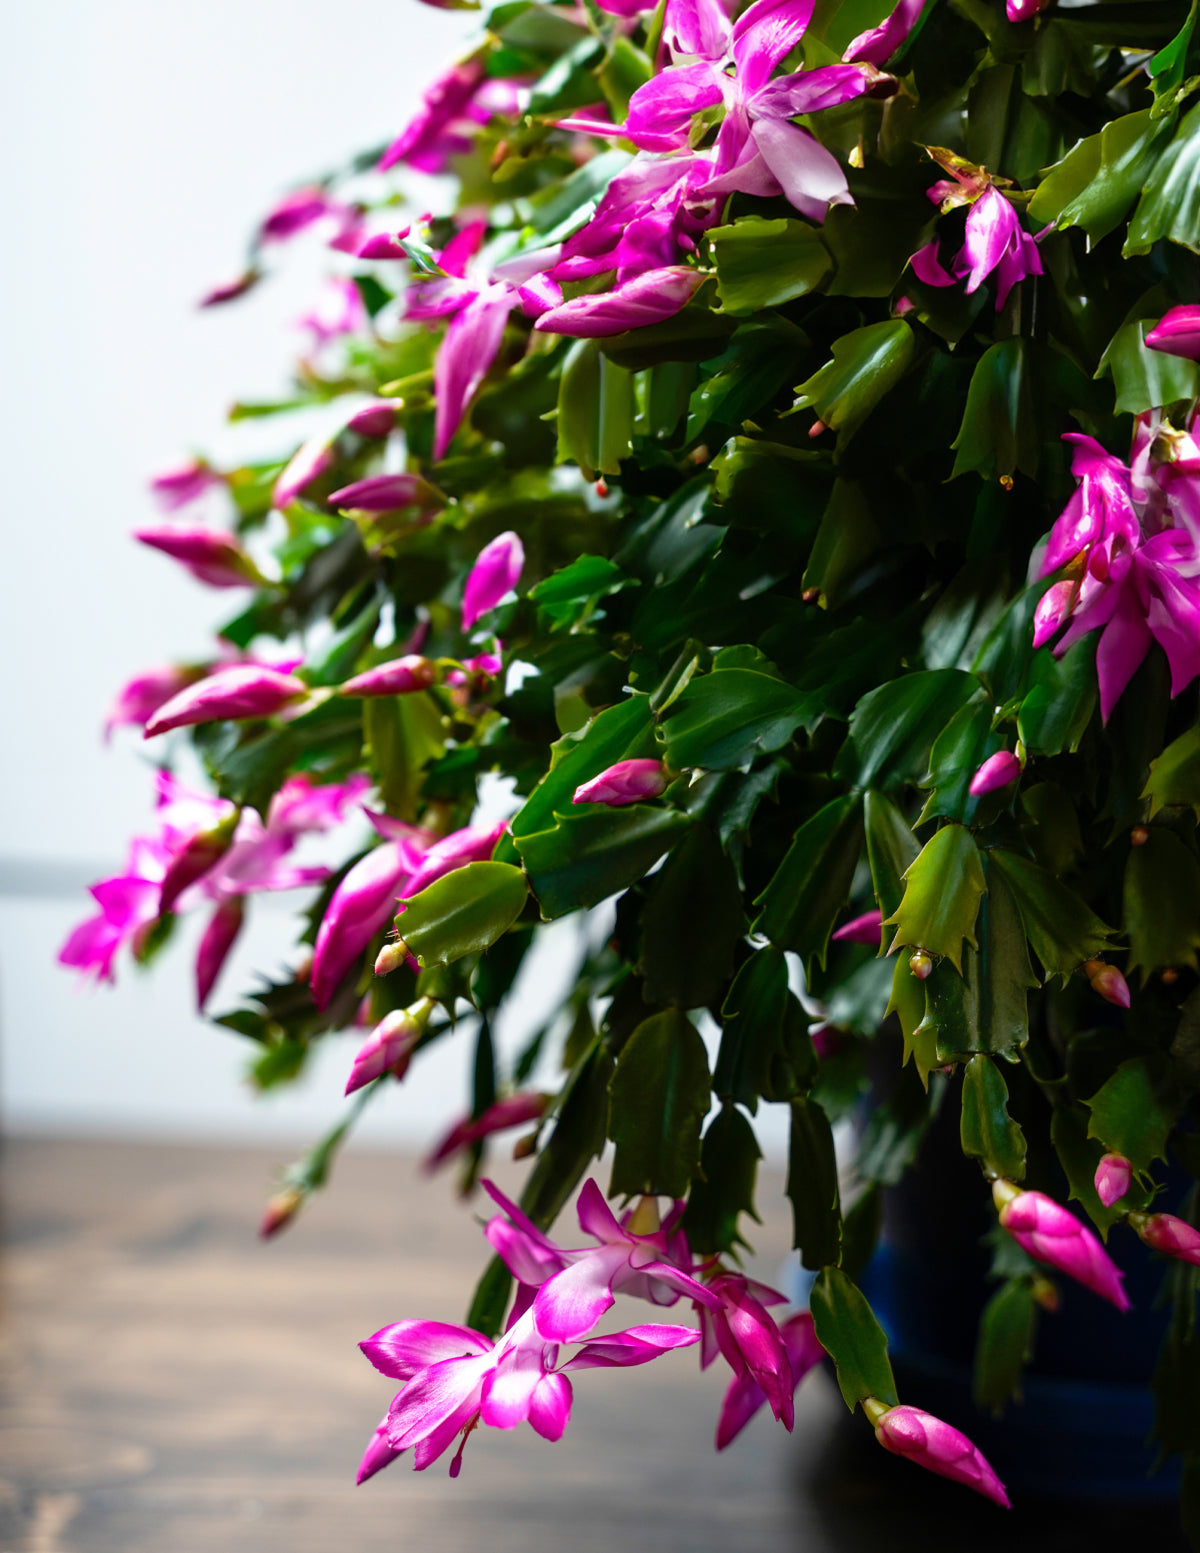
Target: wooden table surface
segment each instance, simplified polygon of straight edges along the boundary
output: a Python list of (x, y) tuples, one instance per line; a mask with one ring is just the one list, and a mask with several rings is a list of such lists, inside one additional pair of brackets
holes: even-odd
[[(479, 1431), (468, 1445), (462, 1477), (450, 1482), (443, 1463), (416, 1475), (401, 1461), (359, 1489), (353, 1470), (393, 1387), (358, 1354), (356, 1341), (401, 1315), (459, 1320), (484, 1249), (473, 1207), (457, 1202), (450, 1181), (422, 1182), (409, 1156), (362, 1152), (342, 1159), (331, 1191), (274, 1244), (260, 1245), (252, 1231), (279, 1155), (251, 1149), (23, 1138), (4, 1145), (3, 1388), (0, 1397), (0, 1553), (476, 1553), (605, 1553), (621, 1543), (662, 1553), (830, 1553), (884, 1547), (891, 1553), (963, 1553), (1133, 1545), (1168, 1553), (1181, 1546), (1170, 1518), (1151, 1511), (1025, 1506), (1007, 1514), (880, 1451), (861, 1419), (851, 1420), (827, 1375), (814, 1373), (801, 1389), (791, 1438), (764, 1412), (721, 1457), (710, 1446), (725, 1375), (700, 1375), (694, 1350), (627, 1373), (596, 1371), (578, 1377), (574, 1415), (564, 1441), (550, 1446), (528, 1431)], [(787, 1219), (776, 1209), (759, 1234), (758, 1272), (773, 1279), (787, 1246)], [(626, 1324), (653, 1318), (630, 1300)]]

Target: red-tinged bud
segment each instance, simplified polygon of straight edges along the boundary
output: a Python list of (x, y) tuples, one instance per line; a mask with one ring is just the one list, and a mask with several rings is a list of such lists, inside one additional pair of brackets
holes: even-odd
[(1130, 1007), (1131, 997), (1128, 985), (1123, 975), (1117, 967), (1107, 964), (1103, 964), (1094, 972), (1089, 974), (1089, 980), (1093, 990), (1113, 1005), (1126, 1009)]
[(400, 968), (408, 959), (408, 947), (401, 939), (383, 945), (376, 958), (374, 965), (374, 975), (385, 976)]
[(1077, 585), (1071, 581), (1065, 580), (1053, 584), (1043, 595), (1035, 609), (1033, 621), (1033, 647), (1038, 648), (1052, 638), (1070, 613), (1077, 595)]
[(402, 241), (409, 236), (411, 225), (404, 227), (395, 233), (377, 233), (367, 238), (358, 249), (358, 257), (369, 260), (380, 260), (403, 259), (408, 257)]
[(389, 1072), (399, 1080), (403, 1078), (409, 1065), (414, 1047), (425, 1026), (425, 1020), (409, 1010), (398, 1010), (387, 1015), (373, 1030), (355, 1056), (345, 1089), (347, 1096)]
[(1122, 1275), (1093, 1234), (1063, 1206), (1038, 1191), (1023, 1191), (1007, 1180), (993, 1182), (993, 1192), (1002, 1225), (1028, 1254), (1075, 1279), (1123, 1311), (1129, 1309), (1129, 1301), (1122, 1286)]
[(887, 1450), (948, 1479), (961, 1483), (1008, 1509), (1009, 1501), (1005, 1488), (988, 1462), (968, 1438), (943, 1421), (917, 1408), (905, 1405), (889, 1407), (874, 1397), (863, 1401), (863, 1411), (874, 1427), (877, 1440)]
[(452, 1126), (424, 1162), (423, 1168), (429, 1174), (452, 1155), (492, 1134), (542, 1117), (554, 1097), (540, 1092), (518, 1092), (497, 1101), (478, 1118), (464, 1118)]
[(934, 965), (932, 957), (923, 949), (918, 949), (909, 958), (909, 969), (916, 978), (923, 981), (931, 975)]
[(604, 499), (611, 493), (607, 484), (602, 478), (595, 481), (595, 488), (596, 495)]
[(835, 1053), (841, 1046), (841, 1032), (826, 1021), (810, 1028), (809, 1035), (818, 1061), (824, 1061)]
[(1167, 1213), (1129, 1214), (1128, 1221), (1145, 1244), (1164, 1254), (1200, 1267), (1200, 1232), (1184, 1220)]
[(144, 737), (151, 738), (176, 728), (221, 720), (241, 720), (270, 717), (308, 694), (308, 687), (296, 677), (259, 665), (235, 665), (218, 671), (185, 688), (160, 707), (147, 721)]
[(307, 440), (297, 451), (276, 480), (272, 493), (272, 506), (279, 510), (285, 509), (312, 483), (333, 467), (334, 452), (331, 440), (326, 434)]
[(506, 531), (495, 538), (481, 550), (466, 580), (462, 605), (462, 626), (464, 631), (470, 631), (480, 616), (494, 609), (508, 593), (516, 588), (524, 565), (524, 551), (521, 539), (514, 531)]
[(669, 784), (670, 779), (662, 761), (645, 758), (618, 762), (575, 790), (572, 800), (573, 804), (588, 803), (600, 803), (610, 806), (621, 806), (660, 796)]
[(1058, 1288), (1051, 1280), (1039, 1274), (1034, 1277), (1031, 1284), (1031, 1294), (1036, 1303), (1043, 1309), (1052, 1313), (1059, 1309), (1061, 1300)]
[(1107, 1152), (1098, 1163), (1095, 1174), (1094, 1183), (1097, 1194), (1103, 1206), (1108, 1209), (1129, 1191), (1132, 1179), (1132, 1166), (1130, 1161), (1122, 1155)]
[(819, 602), (821, 596), (820, 589), (816, 587), (810, 587), (803, 591), (801, 597), (803, 603), (814, 603)]
[(244, 920), (244, 899), (240, 896), (234, 896), (219, 902), (198, 945), (195, 966), (195, 975), (198, 1012), (202, 1012), (219, 974), (242, 928)]
[(1160, 978), (1163, 984), (1167, 986), (1172, 986), (1177, 982), (1179, 975), (1178, 969), (1172, 967), (1167, 967), (1162, 970), (1160, 974)]
[(304, 1202), (304, 1194), (296, 1188), (286, 1188), (269, 1199), (259, 1226), (259, 1236), (264, 1239), (272, 1238), (288, 1225), (298, 1213)]
[(880, 942), (882, 927), (882, 914), (878, 909), (861, 914), (846, 922), (831, 935), (834, 942), (851, 942), (864, 945), (878, 947)]
[(410, 473), (372, 476), (336, 490), (329, 497), (330, 504), (340, 509), (373, 513), (390, 513), (418, 504), (425, 506), (434, 505), (432, 487), (418, 476)]
[(1156, 326), (1146, 334), (1145, 341), (1147, 346), (1157, 351), (1192, 360), (1200, 360), (1200, 305), (1183, 305), (1170, 309)]
[(201, 525), (172, 522), (144, 526), (133, 531), (133, 537), (140, 542), (167, 555), (180, 563), (191, 576), (207, 586), (218, 588), (256, 586), (264, 583), (265, 579), (238, 541), (229, 533)]
[(194, 835), (171, 861), (162, 884), (159, 908), (160, 914), (171, 911), (182, 892), (209, 871), (230, 847), (241, 814), (230, 804), (227, 816), (215, 825)]
[(1020, 777), (1022, 769), (1021, 763), (1017, 755), (1009, 751), (1000, 751), (985, 760), (975, 773), (969, 788), (970, 795), (976, 797), (1008, 787)]
[(1130, 835), (1130, 842), (1132, 846), (1139, 847), (1144, 846), (1149, 840), (1149, 831), (1147, 827), (1139, 825), (1132, 828)]
[(810, 439), (815, 439), (823, 434), (828, 428), (826, 424), (822, 420), (817, 418), (807, 432)]
[(417, 655), (409, 655), (380, 665), (352, 678), (339, 688), (342, 695), (363, 698), (402, 695), (427, 689), (437, 681), (437, 667), (430, 659)]

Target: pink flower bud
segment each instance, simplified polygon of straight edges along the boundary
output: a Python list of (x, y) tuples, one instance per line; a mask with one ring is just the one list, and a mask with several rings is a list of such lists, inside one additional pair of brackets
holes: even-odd
[(347, 696), (366, 698), (404, 694), (429, 688), (436, 680), (436, 666), (427, 658), (417, 655), (408, 655), (379, 665), (352, 678), (340, 687), (340, 693)]
[(192, 576), (205, 585), (217, 588), (257, 585), (264, 581), (250, 557), (234, 537), (225, 531), (192, 524), (166, 523), (142, 527), (133, 531), (134, 538), (180, 562)]
[(1161, 1253), (1200, 1266), (1200, 1231), (1176, 1216), (1164, 1212), (1148, 1215), (1130, 1215), (1130, 1222), (1145, 1243)]
[(515, 532), (509, 531), (496, 537), (480, 552), (466, 581), (462, 606), (462, 628), (468, 632), (480, 616), (494, 608), (506, 594), (516, 587), (524, 564), (524, 552), (521, 540)]
[(382, 1421), (375, 1431), (360, 1462), (356, 1477), (356, 1484), (360, 1485), (376, 1474), (404, 1452), (390, 1445), (388, 1438), (388, 1429), (389, 1415), (385, 1415)]
[(172, 512), (195, 501), (212, 487), (223, 483), (223, 477), (202, 460), (194, 459), (187, 463), (154, 476), (149, 483), (151, 493), (161, 511)]
[(311, 484), (332, 467), (334, 460), (333, 443), (326, 434), (307, 440), (296, 452), (278, 477), (272, 492), (272, 506), (282, 511)]
[(1003, 1485), (990, 1465), (968, 1438), (943, 1421), (914, 1407), (903, 1405), (887, 1410), (875, 1425), (876, 1438), (885, 1449), (935, 1473), (969, 1487), (1005, 1508), (1009, 1508), (1009, 1500)]
[(152, 669), (134, 677), (118, 690), (105, 719), (104, 734), (106, 741), (114, 728), (120, 726), (144, 726), (152, 714), (186, 687), (204, 677), (204, 670), (197, 666), (168, 666)]
[(1200, 360), (1200, 305), (1185, 305), (1172, 308), (1145, 337), (1146, 345), (1158, 351), (1192, 360)]
[(231, 896), (220, 903), (209, 922), (198, 946), (195, 968), (197, 1003), (197, 1011), (202, 1012), (222, 967), (242, 928), (244, 917), (244, 904), (242, 896)]
[(366, 405), (355, 412), (346, 423), (346, 429), (364, 438), (375, 439), (387, 436), (396, 426), (396, 406), (388, 401), (377, 401)]
[(975, 773), (969, 788), (970, 796), (978, 797), (1009, 786), (1019, 778), (1022, 769), (1020, 761), (1014, 753), (1007, 751), (1000, 751), (985, 760)]
[(388, 1072), (392, 1072), (397, 1079), (402, 1079), (408, 1067), (414, 1045), (422, 1030), (422, 1024), (407, 1010), (397, 1010), (387, 1015), (375, 1028), (355, 1056), (345, 1090), (347, 1096)]
[(1122, 1276), (1094, 1234), (1061, 1205), (1038, 1191), (1020, 1191), (1000, 1208), (1000, 1222), (1026, 1252), (1076, 1280), (1123, 1311), (1129, 1309), (1129, 1301), (1121, 1283)]
[(267, 242), (287, 240), (338, 208), (318, 186), (293, 191), (281, 199), (264, 218), (259, 227), (260, 240)]
[(329, 498), (330, 505), (339, 508), (378, 513), (395, 511), (420, 502), (426, 504), (432, 489), (416, 475), (402, 474), (373, 476), (353, 483), (332, 493)]
[(407, 946), (402, 940), (383, 944), (377, 955), (373, 969), (375, 975), (380, 976), (389, 975), (411, 959)]
[(1008, 21), (1015, 24), (1030, 20), (1049, 4), (1051, 0), (1006, 0), (1006, 13)]
[(259, 1228), (259, 1233), (262, 1238), (267, 1239), (273, 1237), (289, 1224), (299, 1211), (304, 1201), (304, 1194), (296, 1188), (287, 1188), (269, 1198)]
[[(1126, 1009), (1131, 1006), (1131, 994), (1126, 980), (1117, 967), (1098, 961), (1098, 969), (1090, 970), (1085, 966), (1092, 989), (1111, 1004)], [(1087, 962), (1090, 965), (1097, 962)]]
[(385, 233), (373, 234), (362, 243), (358, 250), (358, 257), (369, 260), (381, 260), (404, 259), (407, 255), (403, 245), (403, 239), (407, 237), (412, 228), (410, 224), (393, 234)]
[(1041, 597), (1034, 613), (1033, 645), (1035, 649), (1047, 642), (1057, 631), (1071, 610), (1076, 591), (1076, 583), (1064, 580), (1053, 584)]
[(327, 907), (316, 937), (311, 985), (318, 1008), (326, 1009), (354, 962), (372, 938), (395, 914), (398, 891), (413, 869), (413, 850), (402, 841), (393, 841), (373, 849), (354, 865), (337, 887)]
[(239, 665), (219, 670), (179, 692), (156, 711), (146, 723), (145, 738), (151, 738), (175, 728), (219, 720), (237, 720), (268, 717), (308, 693), (308, 687), (295, 677), (259, 665)]
[(519, 1092), (494, 1103), (478, 1119), (464, 1118), (451, 1128), (424, 1162), (425, 1172), (431, 1172), (455, 1153), (490, 1135), (540, 1118), (545, 1112), (553, 1096), (536, 1092)]
[(170, 911), (183, 891), (209, 871), (228, 850), (233, 840), (239, 817), (233, 805), (228, 805), (229, 812), (226, 817), (213, 826), (197, 832), (170, 861), (163, 879), (159, 907), (160, 914)]
[(922, 981), (926, 980), (932, 973), (934, 966), (933, 958), (923, 949), (917, 949), (909, 958), (909, 968), (913, 976)]
[(1109, 1208), (1129, 1191), (1132, 1177), (1132, 1163), (1122, 1155), (1108, 1153), (1104, 1155), (1097, 1165), (1094, 1181), (1096, 1192), (1103, 1206)]
[(258, 270), (251, 268), (232, 280), (219, 284), (211, 289), (202, 296), (198, 305), (203, 308), (221, 305), (236, 299), (247, 293), (262, 277)]
[(662, 761), (652, 759), (633, 759), (616, 763), (576, 789), (572, 800), (574, 804), (595, 802), (613, 806), (620, 806), (659, 796), (664, 792), (670, 781)]
[(882, 912), (874, 909), (856, 917), (845, 923), (832, 934), (833, 940), (839, 942), (850, 942), (870, 946), (879, 947), (882, 928)]

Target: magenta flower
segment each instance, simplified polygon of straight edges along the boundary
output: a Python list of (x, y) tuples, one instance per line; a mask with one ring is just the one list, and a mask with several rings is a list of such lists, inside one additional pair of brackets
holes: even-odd
[(349, 277), (329, 277), (322, 284), (310, 310), (297, 321), (299, 326), (308, 330), (313, 336), (314, 345), (320, 347), (339, 337), (361, 331), (368, 324), (368, 316), (357, 285)]
[(384, 1017), (356, 1053), (344, 1092), (347, 1096), (389, 1072), (399, 1081), (407, 1071), (416, 1041), (422, 1033), (423, 1025), (409, 1010), (395, 1010)]
[(720, 1302), (715, 1306), (697, 1306), (701, 1330), (701, 1368), (707, 1368), (720, 1352), (730, 1366), (737, 1380), (752, 1383), (770, 1405), (773, 1414), (790, 1432), (793, 1427), (795, 1379), (792, 1372), (785, 1342), (766, 1306), (786, 1303), (785, 1296), (736, 1272), (720, 1270), (708, 1280), (707, 1288)]
[(199, 499), (207, 490), (224, 483), (223, 477), (203, 460), (194, 459), (187, 463), (154, 476), (149, 483), (151, 492), (160, 510), (172, 512)]
[(218, 863), (232, 845), (237, 820), (235, 807), (229, 803), (227, 814), (213, 825), (198, 831), (188, 839), (171, 860), (163, 878), (159, 904), (159, 914), (172, 910), (180, 895)]
[(483, 54), (475, 54), (455, 64), (434, 81), (423, 95), (420, 108), (399, 136), (388, 146), (377, 166), (384, 171), (401, 162), (421, 171), (434, 174), (446, 171), (451, 157), (468, 152), (474, 133), (495, 115), (512, 115), (520, 111), (527, 94), (513, 82), (486, 77)]
[(157, 710), (147, 721), (144, 736), (150, 738), (179, 727), (219, 720), (238, 720), (269, 717), (308, 693), (308, 686), (294, 676), (258, 665), (236, 665), (218, 670), (182, 690)]
[(1117, 967), (1099, 960), (1089, 960), (1083, 964), (1083, 969), (1088, 978), (1093, 990), (1106, 1000), (1115, 1006), (1127, 1009), (1131, 1006), (1131, 996), (1127, 981)]
[(1021, 1190), (997, 1181), (993, 1189), (999, 1203), (1010, 1192), (1000, 1209), (1000, 1222), (1026, 1252), (1078, 1281), (1123, 1311), (1129, 1309), (1129, 1301), (1122, 1286), (1122, 1275), (1105, 1252), (1098, 1239), (1065, 1208), (1040, 1192)]
[(194, 524), (161, 523), (134, 529), (132, 537), (180, 562), (192, 576), (205, 585), (217, 588), (261, 585), (264, 580), (251, 558), (236, 539), (228, 532)]
[(575, 789), (572, 803), (600, 803), (610, 806), (620, 806), (660, 796), (669, 784), (670, 778), (662, 761), (648, 758), (640, 758), (618, 762)]
[(465, 1117), (453, 1124), (425, 1160), (423, 1167), (430, 1174), (452, 1156), (486, 1137), (541, 1118), (553, 1097), (544, 1093), (529, 1091), (516, 1093), (497, 1101), (477, 1118)]
[(417, 868), (409, 879), (403, 892), (405, 899), (411, 899), (447, 874), (471, 862), (489, 860), (509, 824), (506, 819), (490, 827), (480, 826), (465, 827), (428, 846)]
[[(926, 284), (938, 287), (954, 285), (965, 278), (967, 294), (973, 293), (989, 275), (995, 274), (997, 285), (996, 309), (1002, 309), (1014, 284), (1028, 276), (1042, 274), (1042, 266), (1035, 239), (1025, 233), (1013, 204), (993, 185), (989, 184), (973, 201), (966, 222), (964, 243), (948, 271), (939, 263), (936, 240), (912, 255), (910, 263), (917, 278)], [(946, 185), (940, 183), (928, 192), (932, 199), (941, 200)]]
[(1008, 1509), (1009, 1500), (1003, 1485), (984, 1457), (968, 1438), (941, 1420), (917, 1408), (905, 1405), (884, 1409), (881, 1403), (864, 1405), (873, 1424), (878, 1441), (887, 1450), (944, 1477), (963, 1484)]
[(162, 879), (166, 869), (167, 853), (160, 843), (136, 837), (131, 845), (125, 873), (92, 885), (89, 890), (100, 911), (76, 927), (68, 937), (58, 955), (58, 963), (79, 970), (84, 978), (93, 977), (98, 982), (115, 982), (114, 961), (119, 951), (128, 944), (136, 949), (144, 934), (158, 918)]
[(272, 493), (272, 506), (281, 512), (315, 481), (332, 467), (334, 460), (333, 440), (327, 435), (321, 435), (309, 439), (298, 449), (277, 478)]
[(855, 37), (843, 52), (845, 62), (867, 63), (879, 67), (885, 64), (908, 37), (921, 14), (925, 0), (899, 0), (898, 4), (882, 24)]
[(288, 779), (272, 798), (267, 815), (266, 827), (269, 832), (296, 837), (304, 833), (326, 831), (344, 820), (349, 807), (359, 804), (371, 785), (370, 778), (364, 774), (353, 775), (344, 782), (318, 784), (305, 774), (299, 774)]
[(385, 232), (374, 233), (364, 240), (358, 250), (358, 257), (370, 260), (402, 260), (408, 256), (402, 242), (411, 233), (411, 223), (393, 233)]
[(636, 1235), (614, 1217), (594, 1179), (588, 1179), (578, 1196), (577, 1209), (581, 1229), (600, 1243), (596, 1248), (570, 1249), (558, 1247), (489, 1181), (481, 1183), (509, 1218), (495, 1216), (484, 1229), (489, 1242), (520, 1282), (538, 1290), (531, 1309), (539, 1332), (550, 1342), (571, 1342), (589, 1331), (612, 1305), (618, 1290), (666, 1306), (684, 1294), (709, 1309), (719, 1306), (719, 1298), (668, 1259), (681, 1254), (666, 1228), (650, 1235)]
[(638, 274), (609, 291), (579, 296), (549, 309), (536, 319), (534, 328), (539, 331), (581, 338), (603, 338), (664, 321), (679, 312), (697, 291), (705, 278), (698, 272), (685, 266), (670, 266)]
[(330, 199), (322, 189), (314, 186), (295, 190), (281, 198), (262, 220), (259, 229), (259, 241), (266, 242), (286, 241), (331, 214), (340, 217), (345, 213), (345, 206)]
[(428, 1321), (404, 1321), (385, 1328), (359, 1346), (377, 1370), (403, 1383), (385, 1422), (372, 1438), (359, 1470), (359, 1482), (411, 1447), (415, 1471), (424, 1470), (442, 1455), (460, 1433), (463, 1439), (450, 1465), (450, 1476), (458, 1476), (466, 1440), (477, 1424), (509, 1430), (526, 1421), (545, 1439), (560, 1439), (569, 1420), (573, 1396), (567, 1372), (603, 1367), (638, 1365), (695, 1342), (700, 1334), (688, 1327), (642, 1326), (586, 1343), (560, 1367), (557, 1344), (547, 1342), (537, 1333), (531, 1312), (525, 1312), (493, 1343), (469, 1328)]
[(1009, 22), (1015, 24), (1030, 20), (1049, 5), (1050, 0), (1006, 0), (1006, 15)]
[(366, 698), (399, 695), (427, 689), (436, 681), (437, 673), (435, 663), (419, 655), (406, 655), (400, 658), (381, 664), (354, 677), (340, 686), (340, 693), (346, 696)]
[(203, 934), (198, 948), (195, 968), (197, 1011), (202, 1012), (222, 967), (240, 932), (244, 921), (244, 902), (241, 896), (231, 896), (218, 904)]
[[(768, 1400), (767, 1394), (748, 1371), (736, 1374), (725, 1394), (717, 1426), (715, 1444), (718, 1451), (726, 1448)], [(779, 1328), (792, 1380), (793, 1392), (804, 1378), (824, 1357), (824, 1350), (816, 1337), (811, 1313), (805, 1311), (792, 1316)]]
[(108, 740), (113, 729), (120, 726), (143, 726), (156, 711), (185, 688), (204, 677), (205, 670), (198, 666), (168, 665), (144, 671), (126, 682), (117, 692), (109, 708), (104, 725), (104, 738)]
[(1200, 305), (1182, 305), (1170, 309), (1155, 327), (1145, 335), (1145, 345), (1158, 351), (1192, 360), (1200, 360)]
[(1020, 777), (1022, 768), (1019, 758), (1011, 751), (1000, 751), (985, 760), (974, 774), (969, 789), (970, 795), (976, 797), (1008, 787)]
[(346, 429), (366, 439), (373, 440), (387, 437), (396, 427), (396, 405), (386, 400), (376, 400), (365, 405), (354, 411), (346, 423)]
[(462, 608), (462, 629), (469, 632), (480, 616), (495, 608), (507, 594), (515, 589), (524, 566), (524, 550), (520, 537), (512, 530), (497, 536), (481, 550), (468, 576), (464, 589)]
[(878, 948), (881, 939), (882, 925), (882, 913), (878, 910), (872, 910), (850, 920), (832, 933), (833, 941), (846, 941)]
[(1108, 1209), (1129, 1191), (1132, 1179), (1132, 1166), (1128, 1159), (1118, 1154), (1106, 1153), (1098, 1163), (1095, 1173), (1094, 1183), (1097, 1194), (1103, 1206)]
[(356, 959), (394, 914), (398, 893), (407, 879), (419, 868), (428, 840), (428, 834), (396, 824), (396, 830), (406, 833), (371, 850), (350, 869), (332, 895), (316, 936), (311, 977), (313, 995), (319, 1009), (326, 1009)]
[(252, 267), (233, 279), (214, 286), (200, 298), (198, 306), (205, 308), (221, 305), (237, 299), (248, 292), (262, 277), (261, 271)]
[(1154, 1249), (1166, 1255), (1200, 1266), (1200, 1233), (1191, 1225), (1176, 1216), (1165, 1213), (1155, 1213), (1148, 1215), (1130, 1215), (1130, 1222), (1143, 1241)]
[(402, 473), (393, 475), (381, 475), (368, 477), (332, 492), (329, 498), (330, 505), (339, 508), (376, 513), (393, 512), (415, 504), (427, 504), (432, 492), (428, 484), (417, 475)]

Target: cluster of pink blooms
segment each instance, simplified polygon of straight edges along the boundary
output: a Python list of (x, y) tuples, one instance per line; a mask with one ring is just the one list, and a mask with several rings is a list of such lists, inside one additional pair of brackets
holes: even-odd
[(1043, 273), (1036, 240), (1025, 231), (1013, 202), (1002, 193), (998, 183), (985, 172), (948, 153), (936, 153), (939, 160), (952, 177), (937, 181), (926, 193), (943, 214), (963, 206), (968, 206), (962, 245), (946, 267), (940, 261), (937, 239), (919, 250), (909, 260), (916, 277), (926, 284), (944, 288), (965, 281), (965, 292), (974, 293), (990, 275), (996, 278), (996, 311), (1002, 309), (1013, 286), (1022, 279)]
[[(360, 1484), (410, 1449), (415, 1470), (425, 1470), (459, 1440), (449, 1471), (458, 1476), (467, 1439), (477, 1426), (511, 1430), (525, 1421), (546, 1440), (560, 1440), (571, 1417), (573, 1376), (589, 1369), (638, 1366), (698, 1343), (702, 1369), (722, 1357), (732, 1372), (716, 1428), (716, 1448), (725, 1449), (764, 1405), (790, 1430), (794, 1426), (794, 1390), (824, 1355), (808, 1311), (777, 1324), (769, 1309), (786, 1303), (784, 1295), (714, 1261), (697, 1266), (679, 1223), (684, 1205), (677, 1202), (660, 1226), (652, 1199), (618, 1221), (593, 1179), (581, 1190), (577, 1205), (580, 1228), (595, 1244), (578, 1248), (559, 1247), (488, 1181), (484, 1185), (502, 1211), (485, 1225), (487, 1239), (517, 1280), (517, 1292), (505, 1332), (494, 1342), (475, 1330), (434, 1321), (407, 1320), (385, 1327), (360, 1345), (377, 1370), (402, 1384), (365, 1451), (357, 1476)], [(888, 1406), (871, 1399), (865, 1408), (883, 1447), (1008, 1505), (1003, 1486), (977, 1449), (953, 1427), (911, 1406)], [(621, 1293), (663, 1307), (690, 1298), (700, 1326), (640, 1325), (602, 1336), (591, 1335)], [(579, 1348), (565, 1360), (560, 1350), (575, 1343)]]
[(1182, 431), (1173, 429), (1158, 410), (1137, 417), (1130, 460), (1125, 464), (1082, 433), (1065, 435), (1074, 448), (1073, 471), (1079, 485), (1052, 530), (1040, 570), (1043, 577), (1059, 576), (1040, 599), (1034, 618), (1034, 645), (1046, 643), (1066, 624), (1053, 650), (1058, 656), (1089, 632), (1100, 631), (1096, 657), (1101, 709), (1105, 721), (1155, 641), (1164, 651), (1171, 671), (1171, 695), (1177, 695), (1200, 674), (1200, 448), (1190, 427)]

